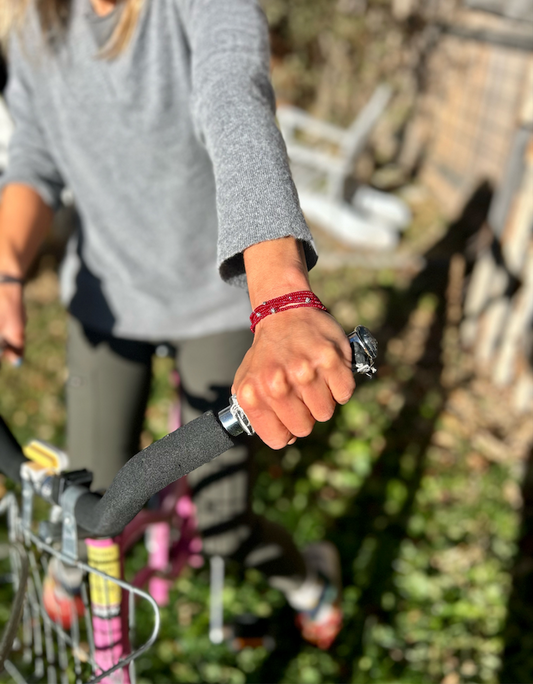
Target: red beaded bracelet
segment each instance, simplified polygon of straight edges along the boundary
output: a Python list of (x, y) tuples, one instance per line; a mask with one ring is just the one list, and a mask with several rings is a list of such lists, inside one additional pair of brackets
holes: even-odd
[(327, 312), (327, 309), (313, 292), (309, 291), (299, 291), (283, 295), (264, 302), (255, 308), (250, 316), (251, 325), (250, 330), (254, 333), (257, 325), (261, 320), (269, 315), (294, 308), (308, 307), (317, 308)]

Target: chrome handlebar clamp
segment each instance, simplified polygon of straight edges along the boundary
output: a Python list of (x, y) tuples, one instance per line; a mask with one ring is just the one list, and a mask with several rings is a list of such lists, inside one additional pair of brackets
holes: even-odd
[(230, 435), (235, 436), (244, 433), (250, 436), (254, 435), (255, 432), (248, 418), (238, 402), (236, 395), (232, 395), (230, 398), (230, 405), (218, 413), (218, 417), (223, 427)]

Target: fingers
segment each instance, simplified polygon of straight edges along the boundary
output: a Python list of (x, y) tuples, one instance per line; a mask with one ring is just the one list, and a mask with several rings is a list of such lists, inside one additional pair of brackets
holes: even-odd
[(24, 349), (25, 335), (24, 329), (25, 315), (20, 292), (14, 291), (4, 290), (2, 299), (0, 301), (0, 357), (2, 361), (6, 361), (16, 366), (21, 364)]
[(24, 326), (22, 321), (14, 318), (4, 324), (2, 332), (0, 334), (0, 350), (2, 359), (14, 365), (20, 365), (24, 348)]
[(295, 436), (286, 423), (289, 422), (285, 415), (283, 422), (278, 416), (278, 414), (266, 400), (266, 396), (250, 383), (246, 383), (236, 390), (235, 385), (232, 391), (236, 393), (239, 404), (246, 414), (259, 438), (273, 449), (281, 449), (294, 440)]
[(336, 404), (346, 404), (353, 394), (355, 387), (355, 380), (351, 368), (351, 349), (347, 337), (343, 335), (337, 343), (330, 343), (318, 352), (314, 358), (320, 373), (319, 381), (313, 384), (309, 389), (306, 401), (316, 419), (322, 422), (330, 419)]
[(6, 339), (4, 338), (0, 338), (0, 361), (5, 361), (16, 367), (20, 366), (22, 362), (23, 350), (23, 344), (15, 345)]
[(325, 422), (331, 419), (337, 403), (346, 403), (352, 394), (355, 384), (350, 371), (344, 382), (336, 378), (330, 383), (335, 386), (336, 399), (322, 374), (314, 371), (304, 380), (305, 373), (300, 368), (291, 379), (278, 369), (267, 385), (260, 388), (255, 383), (246, 383), (240, 386), (236, 393), (240, 405), (245, 412), (259, 437), (269, 446), (274, 449), (280, 449), (295, 442), (297, 438), (304, 437), (310, 434), (316, 421)]
[(351, 369), (351, 349), (345, 334), (332, 317), (320, 311), (301, 309), (290, 313), (290, 319), (282, 313), (265, 320), (257, 331), (252, 347), (247, 354), (236, 375), (233, 391), (255, 430), (262, 440), (273, 449), (281, 449), (296, 438), (309, 435), (316, 421), (324, 422), (331, 418), (337, 403), (345, 404), (354, 392), (355, 384)]
[(244, 386), (237, 394), (238, 401), (260, 438), (269, 446), (274, 449), (280, 449), (295, 442), (297, 438), (305, 437), (310, 434), (316, 421), (324, 422), (330, 419), (335, 409), (335, 402), (327, 386), (323, 385), (318, 389), (308, 389), (303, 392), (301, 398), (293, 393), (288, 393), (286, 397), (274, 400), (270, 397), (264, 396), (262, 402), (253, 388)]
[(326, 382), (332, 397), (335, 404), (345, 405), (353, 395), (356, 385), (355, 379), (351, 370), (351, 365), (347, 368), (345, 368), (343, 373), (338, 375), (329, 375)]
[(305, 387), (301, 389), (302, 400), (308, 409), (315, 422), (325, 422), (331, 419), (335, 410), (336, 402), (328, 385), (324, 382), (312, 387)]

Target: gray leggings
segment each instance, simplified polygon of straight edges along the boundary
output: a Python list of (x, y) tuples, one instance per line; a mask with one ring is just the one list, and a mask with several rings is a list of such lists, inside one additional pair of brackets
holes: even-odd
[[(94, 488), (106, 487), (125, 462), (139, 450), (139, 440), (150, 389), (153, 344), (116, 338), (86, 329), (73, 317), (69, 319), (67, 402), (67, 432), (68, 450), (72, 468), (86, 467), (94, 472)], [(197, 518), (207, 554), (234, 558), (247, 566), (259, 568), (279, 589), (288, 590), (300, 585), (305, 575), (304, 562), (288, 533), (281, 527), (253, 513), (251, 505), (250, 468), (251, 460), (248, 446), (244, 440), (241, 445), (225, 453), (188, 476), (197, 510)], [(246, 329), (193, 339), (172, 341), (177, 350), (176, 363), (180, 373), (183, 398), (183, 415), (186, 423), (209, 409), (217, 411), (227, 405), (234, 374), (251, 343), (251, 333)]]

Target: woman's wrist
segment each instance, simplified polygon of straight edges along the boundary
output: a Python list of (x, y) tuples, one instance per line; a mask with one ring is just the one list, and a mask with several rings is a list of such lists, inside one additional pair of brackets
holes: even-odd
[(248, 283), (248, 287), (252, 309), (256, 308), (264, 302), (293, 292), (309, 290), (310, 288), (303, 248), (300, 242), (294, 238), (288, 237), (256, 244), (244, 251), (244, 259)]

